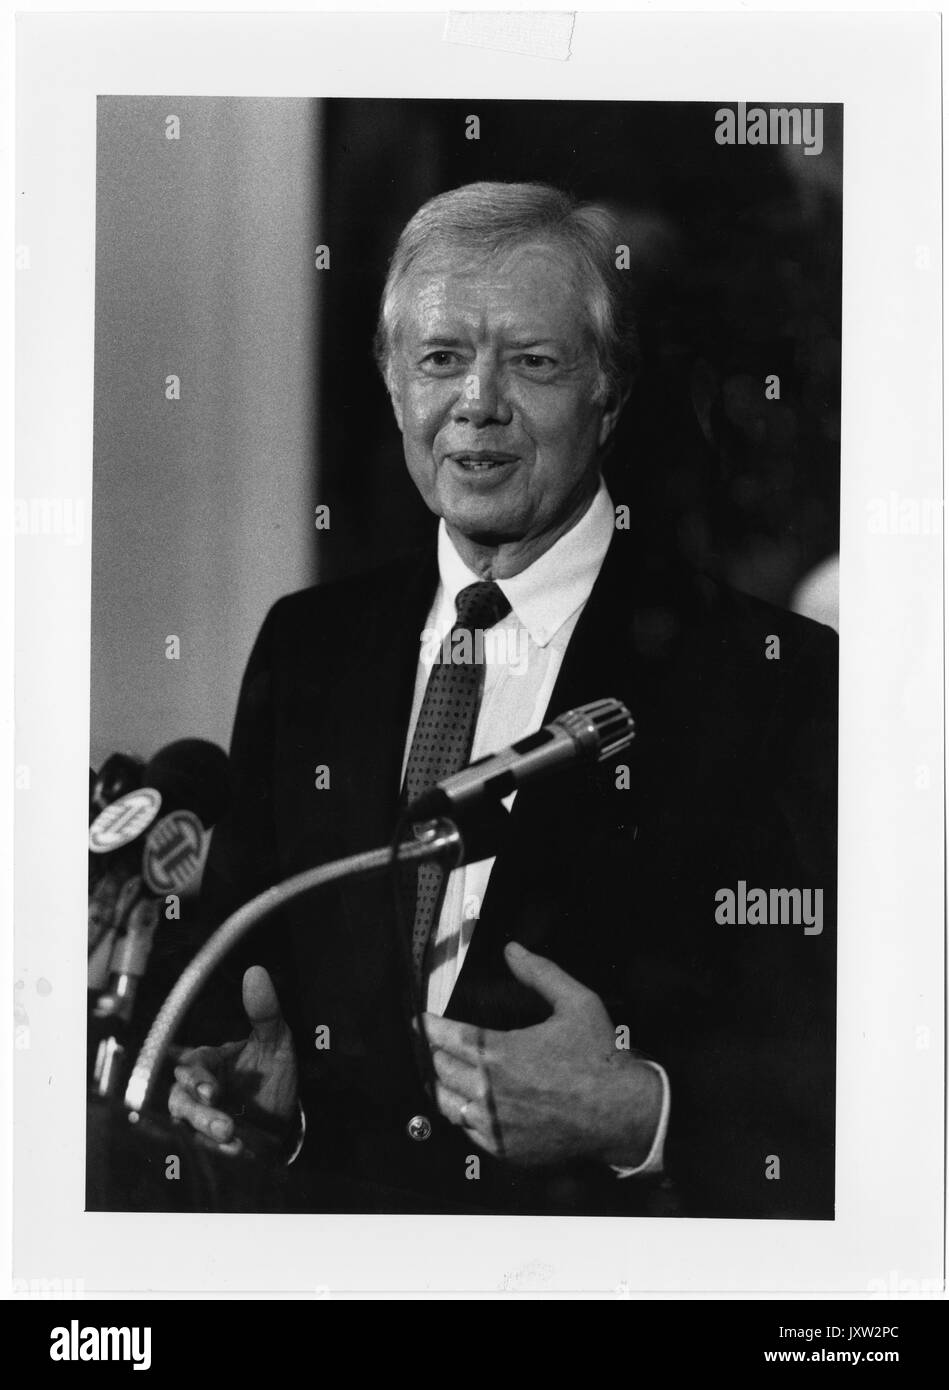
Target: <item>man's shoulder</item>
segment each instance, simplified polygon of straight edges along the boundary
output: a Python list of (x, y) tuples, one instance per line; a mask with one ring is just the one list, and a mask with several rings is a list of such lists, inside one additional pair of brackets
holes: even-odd
[(692, 615), (693, 626), (682, 634), (675, 671), (693, 695), (699, 690), (712, 707), (737, 720), (807, 719), (818, 710), (829, 719), (837, 705), (838, 637), (833, 629), (776, 604), (703, 577), (697, 583), (702, 598)]
[(776, 702), (786, 699), (830, 705), (836, 700), (837, 662), (837, 633), (823, 624), (735, 588), (674, 558), (667, 557), (653, 565), (612, 565), (604, 604), (613, 635), (622, 634), (644, 678), (650, 674), (672, 703), (701, 694), (703, 698), (723, 707), (733, 707), (737, 718), (775, 708)]
[(838, 638), (834, 629), (771, 602), (736, 589), (720, 581), (701, 576), (695, 582), (700, 597), (692, 615), (693, 627), (685, 633), (682, 655), (688, 668), (704, 683), (721, 685), (739, 710), (772, 708), (783, 698), (803, 704), (835, 704), (838, 663)]
[(423, 580), (434, 562), (426, 549), (404, 555), (360, 573), (312, 585), (285, 595), (275, 601), (267, 617), (267, 624), (275, 631), (286, 632), (334, 619), (344, 619), (352, 612), (364, 613), (381, 603), (391, 603)]
[(828, 626), (791, 610), (718, 582), (703, 578), (702, 584), (708, 596), (709, 607), (723, 630), (733, 634), (733, 640), (741, 644), (748, 644), (755, 650), (770, 642), (776, 653), (781, 647), (796, 653), (806, 650), (831, 657), (836, 653), (838, 641), (836, 632)]
[(832, 659), (837, 651), (837, 634), (831, 627), (738, 589), (704, 571), (693, 568), (674, 555), (663, 555), (647, 563), (640, 556), (619, 552), (608, 557), (606, 581), (613, 610), (624, 615), (635, 646), (646, 653), (654, 642), (658, 652), (669, 654), (678, 646), (686, 646), (693, 660), (704, 654), (721, 658), (728, 655), (739, 661), (746, 656), (758, 659), (769, 641), (776, 658), (779, 650), (782, 659), (806, 652)]

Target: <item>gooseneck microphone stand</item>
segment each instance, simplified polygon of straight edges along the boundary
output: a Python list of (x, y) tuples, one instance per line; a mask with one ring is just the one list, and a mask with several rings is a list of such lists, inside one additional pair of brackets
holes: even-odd
[(298, 897), (331, 883), (377, 876), (400, 866), (441, 859), (450, 870), (464, 863), (468, 857), (465, 842), (457, 825), (443, 816), (415, 826), (413, 838), (314, 867), (282, 882), (248, 902), (224, 921), (186, 967), (153, 1022), (130, 1075), (123, 1100), (131, 1121), (136, 1122), (148, 1103), (155, 1079), (183, 1018), (214, 970), (235, 945), (254, 927)]

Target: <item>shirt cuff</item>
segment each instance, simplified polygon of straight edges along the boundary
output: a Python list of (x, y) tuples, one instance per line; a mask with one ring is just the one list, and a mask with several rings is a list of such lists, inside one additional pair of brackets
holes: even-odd
[(295, 1143), (289, 1156), (286, 1160), (286, 1166), (290, 1166), (298, 1157), (302, 1149), (304, 1143), (306, 1132), (306, 1122), (305, 1113), (301, 1103), (298, 1099), (297, 1105), (299, 1121), (297, 1135)]
[(671, 1100), (670, 1085), (666, 1072), (659, 1064), (644, 1058), (644, 1062), (658, 1073), (662, 1084), (662, 1101), (660, 1117), (652, 1145), (644, 1161), (638, 1167), (624, 1167), (610, 1164), (617, 1178), (623, 1179), (635, 1176), (645, 1176), (663, 1172), (664, 1147), (668, 1126)]

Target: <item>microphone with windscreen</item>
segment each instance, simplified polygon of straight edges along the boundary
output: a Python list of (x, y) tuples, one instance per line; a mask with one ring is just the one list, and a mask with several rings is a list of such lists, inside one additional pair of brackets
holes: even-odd
[[(140, 853), (146, 834), (158, 819), (174, 811), (187, 810), (196, 815), (206, 829), (214, 825), (227, 808), (230, 798), (230, 778), (228, 758), (221, 748), (207, 740), (188, 738), (171, 743), (157, 753), (140, 771), (135, 785), (105, 805), (89, 827), (89, 849), (93, 855), (104, 856), (103, 863), (109, 866), (123, 861), (132, 862)], [(104, 767), (119, 761), (115, 754)]]
[(138, 758), (117, 752), (110, 755), (96, 772), (90, 769), (90, 823), (109, 805), (128, 793), (140, 787), (143, 783), (144, 761)]
[(501, 752), (486, 756), (428, 789), (406, 809), (406, 819), (417, 821), (443, 816), (455, 819), (491, 801), (498, 802), (526, 784), (544, 779), (577, 763), (607, 762), (631, 743), (635, 734), (634, 722), (625, 704), (613, 698), (603, 698), (568, 711)]
[[(216, 744), (191, 737), (167, 745), (139, 770), (135, 787), (106, 805), (89, 828), (90, 859), (102, 868), (93, 877), (89, 901), (88, 988), (92, 993), (105, 989), (95, 1002), (95, 1017), (129, 1021), (139, 985), (145, 974), (155, 932), (161, 920), (160, 908), (169, 894), (184, 896), (195, 891), (202, 869), (208, 831), (226, 810), (231, 796), (228, 756)], [(130, 776), (133, 760), (114, 754), (98, 775), (105, 786)]]
[(144, 769), (143, 784), (158, 790), (161, 796), (161, 811), (163, 816), (175, 810), (188, 810), (196, 814), (206, 828), (213, 826), (226, 811), (230, 798), (230, 778), (228, 757), (220, 747), (209, 741), (196, 738), (187, 738), (171, 743), (154, 755)]

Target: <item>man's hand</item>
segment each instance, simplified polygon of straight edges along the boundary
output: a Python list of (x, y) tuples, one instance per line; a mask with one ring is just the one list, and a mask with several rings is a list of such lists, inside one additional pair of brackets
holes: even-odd
[(520, 1166), (546, 1166), (581, 1157), (633, 1168), (646, 1160), (661, 1116), (662, 1083), (654, 1068), (615, 1046), (615, 1029), (600, 998), (550, 961), (510, 942), (505, 957), (516, 978), (538, 991), (553, 1007), (553, 1014), (544, 1023), (520, 1030), (497, 1032), (424, 1014), (424, 1025), (433, 1050), (439, 1109), (448, 1120), (463, 1127), (475, 1143), (490, 1153)]
[(243, 1004), (252, 1028), (248, 1039), (227, 1043), (217, 1047), (198, 1047), (183, 1055), (174, 1071), (176, 1080), (169, 1097), (169, 1112), (176, 1120), (183, 1120), (225, 1152), (238, 1153), (243, 1142), (235, 1136), (235, 1119), (242, 1118), (277, 1129), (284, 1125), (289, 1136), (296, 1111), (297, 1091), (297, 1065), (290, 1031), (283, 1018), (271, 978), (261, 966), (248, 968), (243, 980)]

